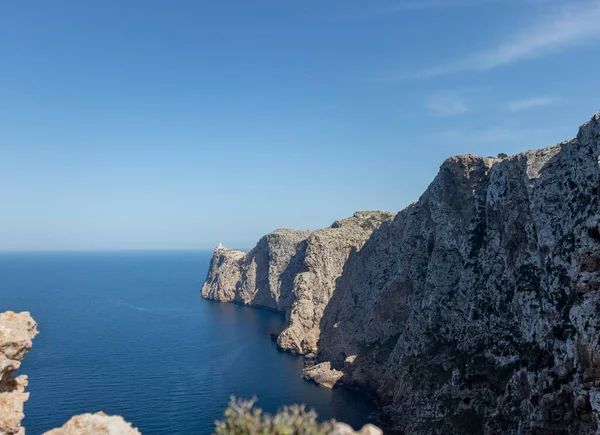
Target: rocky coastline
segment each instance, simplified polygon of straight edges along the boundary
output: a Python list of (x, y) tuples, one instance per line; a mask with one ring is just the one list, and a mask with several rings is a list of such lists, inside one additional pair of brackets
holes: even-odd
[(264, 237), (250, 253), (228, 250), (216, 250), (202, 294), (205, 298), (270, 308), (286, 313), (286, 328), (277, 340), (280, 348), (301, 354), (315, 354), (317, 363), (303, 374), (325, 386), (343, 385), (363, 390), (376, 397), (388, 425), (410, 434), (484, 433), (489, 434), (600, 434), (600, 217), (599, 200), (600, 114), (596, 114), (580, 128), (576, 138), (553, 146), (498, 159), (464, 155), (448, 158), (425, 193), (415, 202), (391, 217), (381, 211), (360, 237), (339, 233), (335, 238), (319, 233), (333, 228), (309, 233), (281, 229)]
[(334, 222), (330, 227), (314, 231), (302, 231), (287, 229), (279, 229), (263, 237), (249, 253), (227, 248), (218, 247), (213, 254), (207, 278), (202, 288), (202, 296), (206, 299), (236, 303), (286, 313), (285, 329), (277, 337), (278, 347), (298, 354), (310, 354), (316, 352), (320, 333), (320, 320), (335, 288), (335, 282), (339, 278), (350, 255), (359, 250), (375, 229), (383, 222), (392, 218), (393, 214), (380, 211), (365, 211), (355, 213), (352, 217)]

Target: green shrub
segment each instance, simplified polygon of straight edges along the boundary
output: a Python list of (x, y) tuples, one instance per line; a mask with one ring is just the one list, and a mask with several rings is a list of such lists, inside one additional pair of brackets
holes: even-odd
[(508, 156), (508, 155), (504, 153), (499, 153), (497, 156), (497, 158), (501, 159), (509, 157)]
[(242, 400), (232, 397), (229, 406), (224, 413), (225, 419), (216, 422), (215, 435), (314, 435), (329, 434), (333, 428), (334, 420), (321, 423), (317, 422), (317, 413), (313, 410), (307, 411), (304, 406), (295, 405), (283, 407), (276, 415), (265, 414), (260, 408), (254, 408), (256, 398), (249, 400)]

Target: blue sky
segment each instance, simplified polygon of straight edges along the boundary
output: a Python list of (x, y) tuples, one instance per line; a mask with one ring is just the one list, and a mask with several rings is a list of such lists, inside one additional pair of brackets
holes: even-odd
[(447, 156), (464, 153), (484, 155), (509, 154), (553, 144), (576, 135), (577, 127), (600, 109), (600, 0), (340, 0), (336, 1), (226, 0), (106, 0), (99, 2), (30, 0), (0, 4), (0, 250), (161, 249), (211, 248), (220, 241), (229, 246), (251, 247), (261, 235), (279, 227), (318, 228), (363, 209), (399, 210), (419, 197)]

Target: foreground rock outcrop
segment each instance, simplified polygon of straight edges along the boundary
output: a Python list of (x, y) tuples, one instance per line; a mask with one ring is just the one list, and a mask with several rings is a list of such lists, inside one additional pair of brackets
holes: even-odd
[(32, 348), (32, 340), (37, 333), (36, 324), (27, 312), (17, 314), (9, 311), (0, 314), (0, 434), (25, 434), (24, 430), (21, 426), (21, 422), (24, 417), (23, 408), (30, 395), (24, 390), (28, 383), (26, 375), (13, 376), (13, 372), (19, 369), (24, 356)]
[[(388, 424), (411, 434), (485, 433), (490, 434), (600, 434), (600, 214), (599, 201), (600, 115), (596, 115), (581, 127), (575, 139), (547, 148), (500, 159), (464, 155), (446, 159), (434, 181), (420, 199), (374, 230), (366, 242), (348, 256), (319, 323), (317, 354), (320, 379), (328, 362), (332, 370), (344, 372), (338, 383), (364, 390), (377, 398)], [(305, 292), (310, 294), (312, 286), (307, 284)]]
[(119, 416), (109, 416), (100, 411), (94, 414), (84, 414), (73, 417), (60, 428), (54, 429), (45, 433), (44, 435), (140, 435), (140, 432), (129, 423)]
[(334, 222), (331, 227), (314, 231), (301, 231), (286, 229), (279, 229), (261, 238), (256, 247), (247, 254), (240, 251), (218, 247), (214, 252), (206, 281), (202, 288), (202, 294), (204, 298), (265, 308), (286, 313), (286, 326), (278, 338), (278, 344), (281, 348), (300, 354), (316, 352), (320, 331), (319, 326), (323, 312), (333, 293), (336, 279), (341, 275), (343, 267), (351, 253), (356, 252), (382, 222), (394, 216), (390, 213), (377, 211), (356, 212), (352, 217)]
[[(25, 392), (25, 388), (28, 384), (26, 375), (13, 376), (13, 372), (20, 368), (21, 362), (26, 354), (32, 347), (32, 339), (38, 334), (37, 325), (28, 312), (16, 313), (9, 311), (0, 314), (0, 435), (25, 435), (25, 430), (21, 425), (24, 415), (24, 404), (29, 398), (29, 393)], [(101, 412), (94, 414), (85, 414), (73, 417), (63, 427), (46, 432), (46, 435), (139, 435), (139, 432), (119, 416), (108, 416)]]

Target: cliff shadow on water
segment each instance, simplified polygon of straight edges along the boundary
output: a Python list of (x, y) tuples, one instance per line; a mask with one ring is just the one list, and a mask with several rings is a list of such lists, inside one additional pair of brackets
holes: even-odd
[[(347, 389), (337, 388), (330, 391), (308, 382), (302, 381), (300, 374), (305, 362), (305, 358), (280, 349), (275, 342), (269, 340), (269, 336), (282, 330), (285, 320), (285, 314), (268, 309), (244, 306), (240, 304), (222, 304), (215, 301), (208, 300), (203, 302), (215, 317), (223, 318), (219, 322), (234, 328), (244, 328), (246, 334), (256, 328), (258, 335), (256, 343), (249, 342), (245, 339), (232, 338), (233, 347), (227, 343), (221, 343), (226, 350), (214, 365), (216, 369), (211, 375), (223, 393), (249, 398), (256, 394), (260, 406), (268, 412), (275, 412), (283, 406), (295, 403), (305, 404), (307, 409), (316, 409), (320, 422), (333, 418), (358, 429), (368, 422), (375, 423), (376, 405), (370, 398), (359, 392)], [(258, 352), (262, 355), (253, 357), (264, 362), (261, 366), (256, 367), (254, 372), (236, 373), (241, 370), (237, 361), (245, 355)], [(232, 389), (231, 385), (235, 379), (240, 384)], [(280, 372), (286, 373), (286, 377), (282, 379)], [(255, 384), (261, 384), (258, 389)]]

